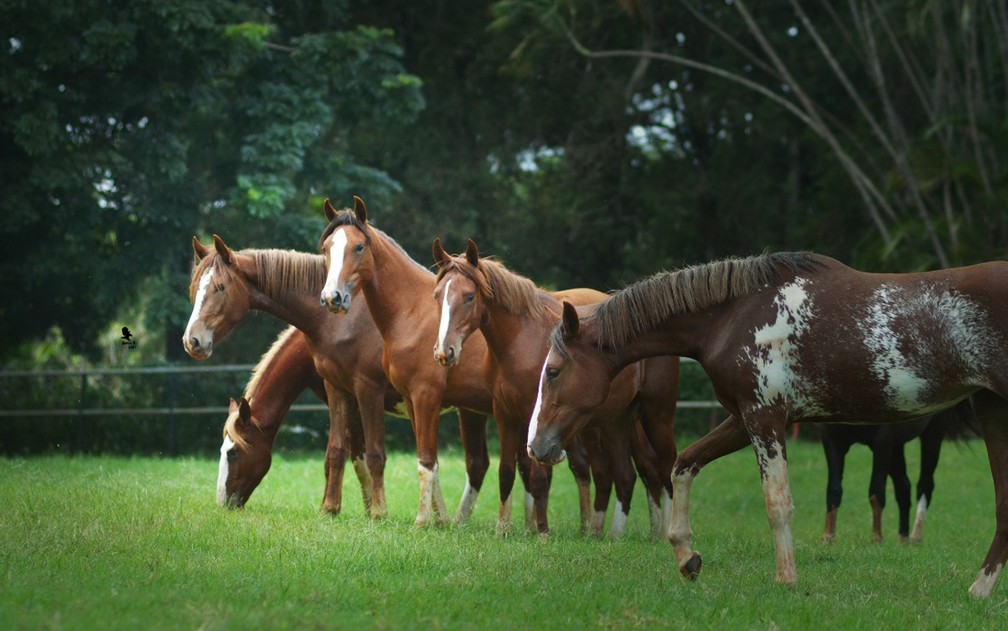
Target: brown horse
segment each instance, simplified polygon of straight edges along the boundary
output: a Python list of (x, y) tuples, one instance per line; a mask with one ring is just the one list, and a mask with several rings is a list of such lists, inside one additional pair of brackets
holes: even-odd
[[(323, 380), (315, 369), (308, 343), (303, 333), (294, 327), (288, 327), (280, 335), (258, 363), (239, 403), (232, 399), (225, 425), (217, 485), (217, 500), (220, 505), (230, 507), (243, 507), (269, 470), (274, 440), (286, 413), (300, 394), (309, 387), (321, 400), (326, 401)], [(358, 448), (353, 452), (360, 455), (364, 449)]]
[[(319, 247), (325, 254), (329, 269), (325, 286), (320, 293), (320, 301), (336, 314), (350, 310), (354, 295), (361, 292), (384, 341), (383, 365), (390, 381), (403, 396), (417, 438), (418, 470), (420, 482), (420, 504), (416, 520), (419, 527), (443, 517), (444, 505), (438, 477), (437, 444), (438, 411), (443, 402), (489, 414), (493, 408), (492, 396), (483, 378), (480, 366), (486, 347), (482, 335), (475, 335), (470, 343), (472, 352), (454, 368), (446, 371), (430, 360), (428, 353), (437, 334), (438, 322), (435, 311), (427, 307), (435, 285), (435, 277), (428, 269), (418, 264), (389, 236), (368, 223), (366, 207), (360, 198), (354, 197), (354, 210), (336, 211), (326, 200), (324, 211), (329, 223), (320, 238)], [(538, 468), (528, 473), (525, 485), (533, 497), (535, 525), (540, 533), (548, 533), (547, 504), (550, 470)], [(504, 506), (510, 504), (510, 486), (514, 479), (515, 462), (502, 457), (500, 464), (502, 518), (497, 525), (506, 531), (509, 518)], [(499, 431), (507, 432), (506, 426), (498, 423)]]
[[(210, 356), (214, 344), (222, 341), (250, 310), (265, 311), (302, 330), (311, 350), (315, 368), (323, 378), (330, 415), (330, 442), (327, 454), (327, 487), (323, 509), (336, 515), (341, 509), (342, 478), (347, 454), (347, 437), (360, 433), (366, 467), (355, 462), (355, 472), (368, 475), (361, 481), (366, 510), (373, 519), (387, 515), (384, 485), (385, 450), (384, 443), (384, 415), (387, 397), (396, 397), (381, 366), (382, 340), (366, 308), (352, 310), (345, 318), (336, 319), (318, 304), (318, 295), (325, 278), (325, 262), (322, 256), (282, 250), (253, 250), (233, 251), (215, 234), (213, 251), (192, 239), (197, 260), (192, 273), (190, 291), (194, 309), (182, 340), (188, 353), (199, 360)], [(467, 519), (489, 464), (486, 442), (486, 416), (459, 411), (460, 429), (467, 462), (467, 480), (472, 496), (460, 509), (458, 520)]]
[(699, 470), (709, 462), (751, 444), (757, 456), (776, 553), (777, 582), (790, 585), (797, 581), (791, 526), (793, 504), (788, 480), (785, 444), (786, 428), (794, 422), (899, 422), (935, 413), (972, 395), (974, 411), (986, 443), (996, 496), (996, 533), (971, 590), (973, 597), (989, 597), (1008, 557), (1008, 372), (1008, 262), (998, 262), (916, 274), (873, 274), (856, 271), (828, 257), (805, 253), (779, 253), (721, 261), (652, 276), (612, 295), (582, 321), (573, 307), (565, 304), (562, 323), (554, 332), (540, 382), (541, 396), (529, 429), (529, 455), (548, 463), (562, 457), (562, 446), (606, 396), (610, 381), (620, 368), (645, 357), (670, 353), (694, 358), (705, 368), (720, 402), (731, 415), (718, 427), (679, 454), (674, 470), (672, 522), (668, 533), (681, 572), (691, 578), (700, 571), (701, 557), (691, 549), (689, 514), (690, 488)]
[[(476, 244), (470, 239), (465, 254), (452, 258), (444, 250), (439, 238), (433, 244), (434, 259), (439, 269), (434, 296), (441, 321), (433, 356), (446, 367), (456, 363), (466, 340), (476, 330), (483, 332), (488, 350), (482, 367), (494, 397), (494, 417), (516, 429), (514, 444), (502, 445), (502, 457), (515, 457), (511, 452), (525, 452), (522, 443), (527, 440), (528, 423), (535, 400), (539, 372), (548, 348), (549, 334), (560, 317), (561, 303), (552, 295), (539, 289), (531, 280), (513, 273), (496, 261), (480, 257)], [(591, 422), (600, 432), (606, 449), (595, 461), (607, 460), (617, 484), (617, 501), (609, 536), (620, 536), (625, 525), (636, 478), (630, 457), (637, 461), (648, 491), (653, 533), (663, 533), (663, 506), (670, 510), (672, 466), (676, 455), (673, 426), (677, 395), (679, 358), (653, 358), (627, 368), (617, 376), (607, 399)], [(602, 530), (611, 484), (601, 484), (596, 474), (596, 503), (591, 528), (598, 534)], [(581, 299), (583, 305), (598, 303), (607, 296), (593, 289), (566, 293)], [(653, 451), (634, 440), (649, 436), (656, 441)], [(636, 432), (638, 417), (648, 426), (648, 432)], [(657, 452), (657, 464), (647, 457)], [(581, 441), (591, 446), (595, 441), (588, 439)], [(617, 422), (600, 422), (614, 417)]]

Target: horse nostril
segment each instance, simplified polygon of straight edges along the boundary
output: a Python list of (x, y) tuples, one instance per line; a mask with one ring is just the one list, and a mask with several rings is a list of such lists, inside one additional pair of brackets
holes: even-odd
[(189, 341), (190, 342), (190, 346), (194, 349), (198, 349), (200, 347), (200, 343), (197, 337), (191, 337)]
[(452, 346), (447, 349), (447, 358), (449, 362), (454, 361), (455, 359), (455, 354), (456, 356), (455, 350)]

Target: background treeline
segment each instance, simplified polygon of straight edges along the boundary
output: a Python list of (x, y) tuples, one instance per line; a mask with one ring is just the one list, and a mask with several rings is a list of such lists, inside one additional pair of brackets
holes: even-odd
[[(0, 1), (0, 235), (0, 353), (7, 368), (145, 365), (189, 361), (178, 342), (188, 316), (189, 238), (221, 234), (232, 247), (315, 248), (325, 196), (342, 206), (361, 194), (374, 220), (425, 265), (435, 235), (458, 252), (472, 236), (484, 251), (547, 287), (591, 286), (607, 291), (660, 269), (769, 250), (817, 250), (867, 270), (911, 271), (1004, 257), (1008, 234), (1004, 149), (1008, 144), (1008, 7), (1005, 0), (759, 0), (582, 0), (358, 2), (351, 0), (118, 2), (107, 0)], [(282, 325), (267, 317), (253, 317), (214, 353), (214, 363), (254, 363)], [(241, 393), (240, 386), (185, 389), (196, 405)], [(4, 385), (9, 410), (40, 396), (21, 385)], [(157, 401), (159, 385), (141, 383), (122, 390)], [(703, 379), (686, 384), (685, 398), (709, 398)], [(131, 328), (139, 346), (126, 352), (119, 345), (119, 329)], [(204, 424), (216, 441), (220, 418)], [(8, 435), (4, 451), (20, 444)]]

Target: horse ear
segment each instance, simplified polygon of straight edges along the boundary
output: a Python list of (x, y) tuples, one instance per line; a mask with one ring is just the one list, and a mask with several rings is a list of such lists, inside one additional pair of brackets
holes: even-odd
[(238, 404), (234, 399), (232, 396), (230, 399), (229, 397), (229, 416), (235, 412), (238, 408)]
[(579, 337), (580, 333), (579, 326), (580, 328), (579, 317), (575, 308), (570, 302), (563, 301), (562, 327), (562, 331), (565, 339), (575, 339)]
[(332, 205), (329, 198), (325, 198), (323, 206), (323, 211), (327, 222), (331, 222), (335, 218), (337, 214), (336, 209)]
[(472, 239), (468, 239), (466, 252), (465, 253), (466, 258), (470, 265), (477, 268), (479, 261), (479, 254), (477, 245)]
[(355, 195), (354, 198), (354, 212), (358, 220), (363, 224), (367, 224), (367, 210), (364, 201), (360, 197)]
[(243, 396), (238, 406), (239, 418), (240, 421), (247, 424), (251, 421), (251, 415), (250, 404), (247, 398)]
[(432, 246), (432, 254), (437, 267), (440, 269), (446, 266), (450, 258), (443, 247), (440, 237), (436, 237)]
[(197, 260), (201, 260), (207, 256), (211, 251), (199, 241), (196, 236), (192, 236), (192, 246), (195, 256)]
[(220, 236), (214, 234), (213, 237), (215, 248), (218, 254), (225, 264), (230, 264), (233, 260), (233, 252), (224, 242)]

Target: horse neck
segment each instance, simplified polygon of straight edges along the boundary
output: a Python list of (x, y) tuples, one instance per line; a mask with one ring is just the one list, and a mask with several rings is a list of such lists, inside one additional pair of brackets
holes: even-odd
[[(526, 312), (516, 313), (504, 307), (493, 300), (484, 298), (487, 315), (481, 322), (480, 329), (492, 354), (498, 358), (506, 357), (509, 352), (523, 352), (516, 342), (521, 338), (536, 336), (542, 339), (543, 356), (545, 356), (546, 342), (555, 323), (548, 310), (544, 309), (537, 313)], [(545, 306), (551, 304), (548, 296), (541, 294), (540, 300)], [(559, 313), (559, 305), (555, 303), (555, 311)]]
[(292, 405), (305, 389), (313, 386), (313, 380), (320, 379), (315, 371), (311, 356), (306, 347), (300, 347), (288, 337), (275, 353), (257, 367), (256, 372), (245, 393), (245, 397), (251, 402), (253, 415), (258, 420), (264, 431), (271, 436), (275, 435)]
[(375, 233), (372, 238), (373, 268), (371, 277), (361, 285), (368, 307), (379, 330), (384, 334), (388, 331), (403, 317), (414, 321), (414, 310), (418, 304), (426, 304), (431, 301), (434, 288), (436, 283), (434, 275), (411, 259), (402, 249), (382, 235)]
[(717, 319), (717, 312), (709, 310), (701, 313), (684, 313), (671, 316), (661, 325), (650, 331), (644, 332), (621, 347), (609, 352), (616, 364), (623, 367), (645, 358), (670, 355), (686, 357), (701, 360), (706, 337), (711, 323)]
[[(268, 260), (262, 260), (257, 264), (255, 257), (247, 256), (241, 263), (242, 272), (250, 292), (250, 309), (268, 313), (296, 327), (310, 337), (314, 337), (322, 326), (332, 323), (325, 317), (327, 313), (317, 300), (322, 288), (322, 283), (306, 283), (302, 286), (291, 287), (285, 285), (270, 289), (260, 286), (258, 264), (269, 265)], [(317, 264), (324, 269), (326, 261), (319, 255)]]

